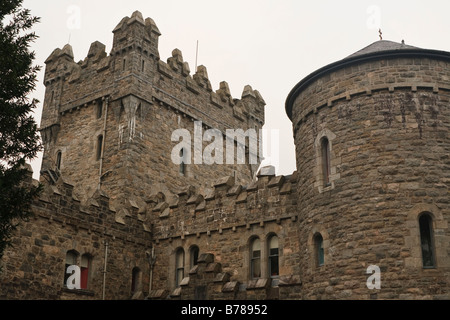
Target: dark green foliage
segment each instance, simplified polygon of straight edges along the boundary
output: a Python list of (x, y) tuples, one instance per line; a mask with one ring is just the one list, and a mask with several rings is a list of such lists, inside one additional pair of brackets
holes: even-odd
[(2, 257), (5, 249), (10, 243), (10, 238), (14, 229), (21, 220), (26, 219), (32, 214), (30, 208), (33, 198), (37, 196), (41, 190), (41, 186), (31, 186), (25, 166), (26, 161), (35, 158), (38, 152), (42, 148), (39, 137), (36, 123), (31, 113), (39, 101), (33, 99), (29, 99), (29, 95), (35, 88), (36, 77), (39, 67), (33, 65), (35, 54), (29, 51), (29, 45), (38, 37), (33, 33), (25, 33), (40, 19), (31, 15), (29, 10), (22, 8), (22, 0), (1, 0), (0, 5), (0, 260)]

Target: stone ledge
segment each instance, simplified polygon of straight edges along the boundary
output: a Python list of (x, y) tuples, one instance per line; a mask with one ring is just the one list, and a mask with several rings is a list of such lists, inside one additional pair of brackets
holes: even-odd
[(149, 294), (147, 298), (148, 299), (166, 299), (169, 293), (168, 291), (163, 289), (158, 289), (160, 290), (152, 290)]

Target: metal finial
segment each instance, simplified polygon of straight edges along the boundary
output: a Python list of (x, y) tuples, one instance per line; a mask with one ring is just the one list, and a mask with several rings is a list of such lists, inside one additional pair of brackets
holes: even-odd
[(380, 28), (379, 30), (379, 34), (380, 40), (384, 39), (382, 37), (382, 32)]

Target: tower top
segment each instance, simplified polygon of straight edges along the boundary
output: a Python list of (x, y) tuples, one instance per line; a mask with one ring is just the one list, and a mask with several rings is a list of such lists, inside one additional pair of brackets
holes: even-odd
[(285, 109), (288, 116), (292, 121), (292, 112), (293, 104), (298, 95), (313, 82), (319, 78), (334, 71), (358, 64), (385, 59), (408, 58), (426, 58), (450, 61), (450, 52), (420, 48), (408, 45), (403, 42), (401, 43), (385, 40), (379, 40), (362, 49), (343, 59), (330, 64), (323, 67), (310, 74), (296, 85), (289, 94), (286, 100)]

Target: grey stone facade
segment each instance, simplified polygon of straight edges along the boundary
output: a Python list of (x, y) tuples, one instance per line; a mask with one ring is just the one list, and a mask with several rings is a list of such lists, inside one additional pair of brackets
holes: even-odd
[[(450, 299), (450, 257), (449, 137), (450, 119), (450, 53), (422, 49), (381, 40), (349, 57), (318, 70), (300, 82), (287, 97), (286, 110), (293, 123), (298, 171), (286, 176), (275, 176), (270, 170), (257, 172), (258, 165), (218, 165), (188, 164), (183, 170), (171, 161), (171, 133), (178, 128), (192, 129), (194, 121), (201, 121), (206, 129), (260, 129), (264, 123), (264, 101), (258, 91), (245, 86), (241, 99), (232, 99), (226, 82), (221, 82), (219, 91), (212, 91), (205, 66), (200, 66), (192, 77), (179, 49), (165, 63), (159, 59), (158, 39), (161, 34), (153, 21), (136, 12), (130, 17), (124, 18), (114, 30), (114, 45), (109, 56), (100, 42), (93, 43), (85, 60), (75, 64), (70, 46), (55, 50), (46, 62), (46, 91), (41, 129), (45, 146), (42, 176), (46, 191), (32, 206), (36, 216), (22, 225), (2, 261), (4, 271), (0, 276), (0, 298), (5, 299), (206, 299), (210, 300), (283, 299)], [(65, 273), (68, 263), (84, 267), (85, 288), (73, 290), (66, 287)], [(381, 273), (381, 288), (368, 288), (368, 266), (377, 266)], [(424, 235), (423, 217), (427, 217), (429, 235)], [(432, 253), (432, 262), (427, 262), (423, 254)]]

